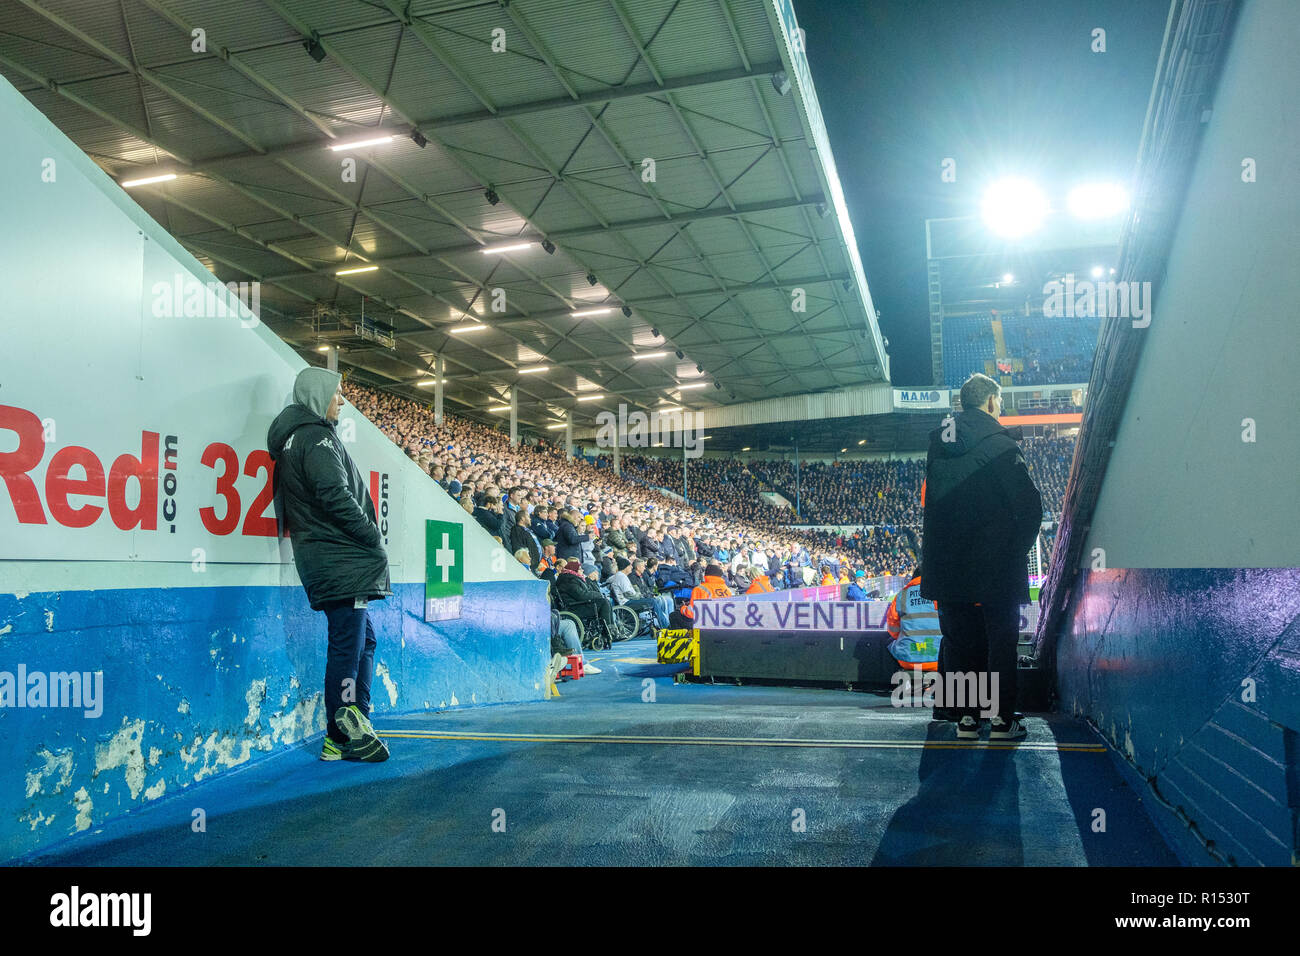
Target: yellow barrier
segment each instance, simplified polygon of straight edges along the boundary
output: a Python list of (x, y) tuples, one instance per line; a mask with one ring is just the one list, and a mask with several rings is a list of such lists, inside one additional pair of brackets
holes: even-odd
[(698, 631), (686, 629), (666, 629), (658, 631), (657, 644), (657, 658), (660, 663), (671, 663), (696, 662), (698, 655)]

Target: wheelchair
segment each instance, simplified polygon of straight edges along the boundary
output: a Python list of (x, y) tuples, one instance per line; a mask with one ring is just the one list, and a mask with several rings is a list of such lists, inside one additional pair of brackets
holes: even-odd
[[(612, 603), (612, 626), (605, 623), (590, 605), (584, 602), (571, 609), (566, 607), (564, 598), (556, 588), (553, 594), (553, 602), (560, 617), (571, 620), (577, 629), (581, 646), (586, 649), (598, 651), (609, 649), (614, 642), (627, 640), (635, 636), (641, 628), (641, 622), (636, 612), (630, 608)], [(608, 598), (608, 590), (602, 587), (602, 593)]]

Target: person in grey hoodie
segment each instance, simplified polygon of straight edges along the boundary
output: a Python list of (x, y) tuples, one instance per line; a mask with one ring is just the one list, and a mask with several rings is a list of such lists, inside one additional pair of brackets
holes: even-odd
[(363, 478), (335, 431), (343, 403), (339, 373), (319, 368), (305, 368), (296, 377), (292, 402), (277, 416), (268, 430), (267, 445), (274, 462), (274, 494), (281, 532), (289, 534), (298, 573), (312, 609), (326, 613), (328, 642), (324, 693), (328, 728), (320, 759), (378, 762), (390, 756), (368, 720), (376, 638), (368, 614), (368, 602), (392, 595), (388, 560), (378, 526), (375, 507)]

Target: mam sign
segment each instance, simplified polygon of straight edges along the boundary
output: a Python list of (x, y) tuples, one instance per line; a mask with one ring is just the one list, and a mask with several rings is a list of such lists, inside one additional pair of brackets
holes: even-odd
[[(209, 561), (282, 563), (292, 559), (287, 544), (281, 549), (273, 505), (273, 461), (265, 448), (203, 437), (146, 428), (130, 429), (116, 424), (79, 429), (90, 434), (60, 435), (73, 443), (55, 444), (35, 411), (12, 405), (0, 405), (0, 539), (5, 542), (0, 558), (191, 561), (195, 548), (203, 548)], [(388, 474), (371, 473), (371, 485), (387, 492)], [(75, 426), (64, 421), (60, 431)]]

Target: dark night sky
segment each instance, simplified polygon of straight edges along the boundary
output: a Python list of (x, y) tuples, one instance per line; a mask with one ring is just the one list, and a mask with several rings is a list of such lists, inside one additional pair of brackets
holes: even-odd
[[(925, 218), (975, 214), (985, 184), (1000, 175), (1019, 174), (1037, 181), (1049, 194), (1079, 178), (1130, 181), (1169, 5), (1167, 0), (795, 0), (796, 18), (805, 31), (809, 61), (871, 293), (890, 343), (891, 375), (897, 385), (930, 383), (924, 232)], [(940, 162), (947, 156), (957, 160), (957, 182), (940, 182)], [(1106, 29), (1106, 53), (1091, 52), (1093, 28)]]

